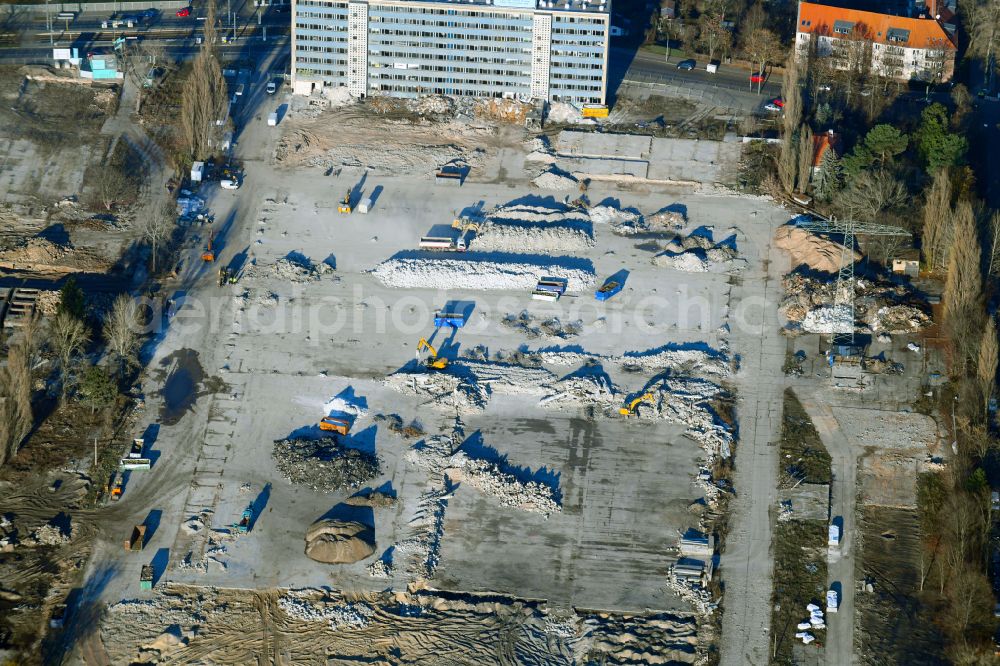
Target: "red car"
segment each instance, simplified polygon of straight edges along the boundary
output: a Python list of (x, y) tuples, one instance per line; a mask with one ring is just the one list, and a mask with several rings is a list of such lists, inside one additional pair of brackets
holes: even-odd
[(765, 83), (765, 76), (758, 74), (751, 74), (750, 79), (750, 83)]
[(784, 102), (782, 98), (778, 97), (771, 100), (772, 104), (779, 108), (783, 108), (784, 106)]
[(189, 17), (191, 12), (190, 8), (182, 8), (176, 12), (176, 16), (180, 18), (184, 18)]

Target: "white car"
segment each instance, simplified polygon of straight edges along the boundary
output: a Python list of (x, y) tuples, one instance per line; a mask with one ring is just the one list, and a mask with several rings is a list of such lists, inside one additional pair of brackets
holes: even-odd
[(764, 106), (764, 110), (771, 112), (779, 112), (783, 109), (774, 103), (769, 103)]
[(241, 184), (238, 178), (225, 178), (220, 181), (220, 185), (223, 189), (232, 190), (238, 190)]
[(817, 85), (817, 90), (823, 92), (828, 92), (832, 91), (832, 87), (830, 84), (826, 83), (821, 83)]
[(266, 94), (275, 94), (277, 90), (277, 85), (275, 81), (271, 81), (267, 83), (266, 90)]

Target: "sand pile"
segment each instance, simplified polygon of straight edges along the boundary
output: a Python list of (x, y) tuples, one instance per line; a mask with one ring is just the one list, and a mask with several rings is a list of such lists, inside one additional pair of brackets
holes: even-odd
[[(844, 246), (829, 239), (789, 224), (779, 227), (775, 233), (775, 246), (789, 252), (791, 258), (792, 266), (804, 265), (814, 270), (831, 273), (837, 273), (841, 265)], [(853, 256), (853, 261), (859, 261), (863, 256), (855, 251), (848, 256)]]
[(561, 510), (555, 491), (547, 485), (532, 481), (522, 481), (512, 474), (504, 471), (496, 463), (476, 458), (472, 458), (460, 451), (450, 458), (448, 474), (455, 482), (466, 482), (484, 494), (497, 499), (501, 506), (512, 507), (526, 511), (540, 513), (546, 516)]
[(579, 181), (575, 177), (568, 173), (562, 171), (553, 165), (547, 170), (543, 172), (532, 180), (533, 184), (540, 189), (558, 191), (566, 191), (579, 189)]
[(519, 204), (509, 204), (496, 207), (488, 213), (480, 224), (473, 241), (473, 248), (477, 251), (495, 251), (517, 253), (530, 252), (545, 253), (585, 251), (594, 245), (592, 225), (586, 215), (577, 210), (558, 206)]
[(315, 490), (326, 492), (360, 487), (380, 474), (379, 462), (376, 456), (356, 449), (347, 448), (330, 436), (316, 439), (297, 438), (276, 441), (272, 453), (277, 469), (284, 478), (292, 483), (305, 485)]
[(568, 291), (582, 291), (590, 289), (594, 285), (595, 276), (592, 268), (579, 268), (572, 264), (583, 264), (576, 260), (553, 260), (548, 264), (521, 263), (514, 259), (508, 262), (470, 260), (466, 259), (412, 259), (394, 258), (383, 262), (370, 272), (385, 285), (390, 287), (451, 289), (459, 285), (466, 290), (501, 290), (532, 291), (541, 277), (548, 276), (562, 278), (568, 281)]
[(375, 552), (375, 537), (373, 528), (357, 522), (332, 519), (318, 521), (311, 526), (305, 534), (305, 554), (315, 561), (331, 564), (348, 564), (370, 557)]

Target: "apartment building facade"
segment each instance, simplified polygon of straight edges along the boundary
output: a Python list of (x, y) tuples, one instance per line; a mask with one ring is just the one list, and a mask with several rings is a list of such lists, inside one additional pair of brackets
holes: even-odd
[(294, 92), (307, 95), (318, 88), (345, 86), (354, 97), (375, 94), (410, 97), (428, 94), (539, 99), (586, 104), (604, 104), (607, 94), (610, 0), (302, 0), (294, 0), (292, 7), (292, 80)]
[(946, 82), (953, 76), (957, 48), (954, 38), (936, 18), (924, 17), (914, 18), (847, 9), (800, 1), (798, 11), (796, 46), (800, 56), (810, 49), (814, 39), (817, 56), (834, 58), (840, 69), (857, 67), (856, 59), (862, 58), (870, 63), (872, 71), (899, 80), (918, 80), (932, 82)]

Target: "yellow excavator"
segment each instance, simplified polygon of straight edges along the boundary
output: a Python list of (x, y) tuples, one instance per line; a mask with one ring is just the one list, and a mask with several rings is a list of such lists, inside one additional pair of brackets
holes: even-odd
[(448, 364), (448, 359), (444, 357), (438, 357), (437, 351), (425, 338), (421, 338), (418, 343), (417, 348), (417, 357), (419, 358), (421, 351), (426, 348), (429, 351), (430, 355), (426, 360), (427, 368), (440, 370), (446, 368)]
[(349, 189), (344, 196), (338, 203), (338, 213), (349, 214), (353, 211), (350, 204), (351, 190)]
[(452, 224), (452, 227), (460, 230), (463, 234), (468, 231), (478, 232), (479, 228), (479, 224), (468, 217), (464, 216), (454, 220)]
[(646, 393), (630, 401), (626, 406), (619, 409), (620, 416), (629, 416), (635, 414), (638, 405), (644, 402), (654, 403), (656, 397), (651, 393)]

